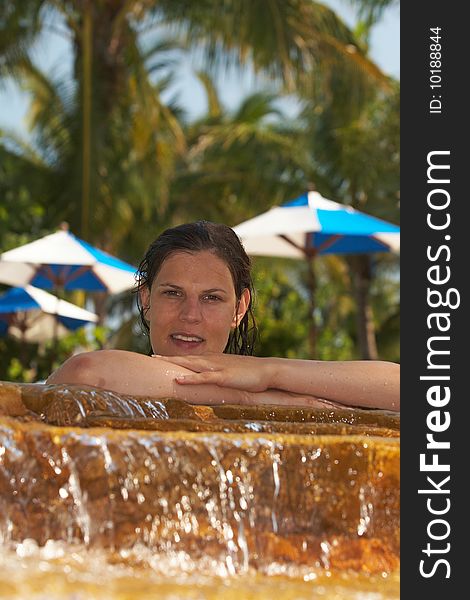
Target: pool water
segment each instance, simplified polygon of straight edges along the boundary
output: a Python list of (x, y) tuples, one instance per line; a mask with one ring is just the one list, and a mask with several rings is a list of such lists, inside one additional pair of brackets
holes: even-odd
[(210, 574), (211, 565), (194, 565), (184, 554), (176, 555), (158, 565), (120, 555), (108, 554), (102, 551), (86, 550), (79, 546), (69, 546), (59, 542), (40, 548), (30, 541), (14, 549), (0, 552), (0, 597), (15, 600), (60, 600), (87, 600), (91, 598), (115, 600), (141, 600), (157, 598), (164, 600), (186, 599), (191, 600), (252, 600), (399, 600), (399, 572), (370, 575), (351, 571), (338, 573), (305, 571), (273, 565), (270, 573), (263, 574), (254, 571), (234, 576), (222, 572)]

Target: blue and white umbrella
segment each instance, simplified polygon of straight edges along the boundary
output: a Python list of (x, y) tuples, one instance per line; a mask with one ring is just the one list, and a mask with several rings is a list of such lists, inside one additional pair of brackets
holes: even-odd
[(274, 256), (292, 258), (312, 257), (327, 254), (363, 254), (379, 252), (398, 252), (400, 245), (400, 230), (397, 226), (343, 205), (324, 198), (317, 192), (309, 192), (296, 199), (267, 211), (234, 227), (234, 231), (239, 235), (248, 254), (264, 256)]
[(43, 290), (28, 285), (23, 288), (19, 287), (11, 289), (0, 297), (0, 335), (10, 335), (25, 342), (40, 342), (61, 337), (69, 331), (73, 331), (90, 323), (95, 323), (98, 319), (97, 315), (54, 296)]
[(81, 290), (88, 291), (106, 291), (110, 293), (119, 293), (134, 286), (136, 268), (129, 264), (116, 258), (78, 238), (68, 231), (62, 230), (4, 253), (0, 255), (0, 281), (9, 285), (24, 286), (28, 284), (45, 289)]
[(311, 191), (278, 207), (274, 207), (267, 211), (234, 227), (234, 230), (241, 239), (247, 253), (251, 255), (306, 259), (309, 271), (308, 283), (310, 295), (310, 328), (309, 335), (311, 358), (316, 358), (315, 294), (316, 282), (314, 267), (314, 260), (318, 255), (337, 254), (364, 254), (384, 252), (398, 252), (400, 247), (400, 228), (395, 225), (322, 197), (318, 192)]

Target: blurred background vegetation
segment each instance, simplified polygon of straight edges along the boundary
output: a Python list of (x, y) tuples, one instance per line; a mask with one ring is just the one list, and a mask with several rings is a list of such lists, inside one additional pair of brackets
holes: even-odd
[[(27, 139), (4, 127), (0, 132), (0, 252), (55, 231), (63, 220), (77, 236), (137, 266), (149, 243), (167, 227), (201, 218), (233, 225), (305, 192), (311, 184), (326, 197), (395, 223), (399, 221), (399, 82), (384, 74), (368, 55), (371, 30), (394, 0), (349, 0), (359, 15), (353, 32), (329, 7), (311, 0), (25, 0), (0, 3), (0, 85), (13, 77), (30, 97)], [(317, 322), (319, 326), (318, 359), (375, 358), (399, 361), (399, 267), (396, 255), (322, 257), (318, 262)], [(148, 341), (138, 326), (132, 293), (116, 296), (90, 295), (86, 302), (101, 315), (101, 326), (65, 337), (56, 345), (20, 347), (10, 338), (0, 338), (0, 379), (26, 381), (45, 379), (50, 369), (78, 350), (112, 347), (148, 352)], [(262, 336), (256, 354), (308, 358), (308, 320), (307, 267), (300, 261), (260, 258), (253, 260), (257, 294), (256, 313)], [(208, 98), (205, 115), (190, 119), (176, 98), (169, 94), (178, 63), (190, 59)], [(54, 30), (69, 39), (73, 56), (72, 74), (42, 71), (31, 56), (36, 39)], [(228, 109), (220, 99), (219, 74), (232, 69), (251, 71), (260, 83), (257, 91), (242, 99), (237, 107)], [(374, 330), (372, 343), (358, 336), (360, 315), (358, 297), (361, 293), (367, 296)], [(285, 114), (277, 101), (281, 98), (294, 98), (300, 108), (294, 118)], [(65, 298), (79, 303), (76, 294)]]

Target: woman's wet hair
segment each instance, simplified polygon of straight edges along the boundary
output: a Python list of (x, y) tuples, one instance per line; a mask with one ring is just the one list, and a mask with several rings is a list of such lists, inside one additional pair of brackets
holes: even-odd
[[(233, 354), (246, 355), (252, 355), (257, 334), (257, 328), (252, 308), (254, 289), (251, 274), (251, 262), (235, 232), (228, 226), (207, 221), (196, 222), (184, 224), (165, 230), (149, 247), (138, 269), (136, 276), (137, 282), (136, 293), (145, 287), (151, 290), (152, 285), (165, 260), (175, 252), (192, 252), (209, 251), (225, 262), (231, 273), (237, 300), (240, 301), (243, 291), (248, 288), (250, 295), (250, 303), (244, 316), (236, 328), (231, 331), (224, 352)], [(139, 293), (137, 293), (137, 303), (140, 315), (141, 324), (145, 331), (149, 334), (149, 327)]]

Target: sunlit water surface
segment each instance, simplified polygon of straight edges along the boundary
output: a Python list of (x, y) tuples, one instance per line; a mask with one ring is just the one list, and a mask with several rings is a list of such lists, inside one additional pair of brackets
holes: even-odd
[(329, 572), (314, 572), (272, 564), (267, 573), (251, 572), (236, 576), (229, 576), (220, 565), (194, 563), (182, 552), (154, 561), (144, 548), (113, 554), (100, 550), (85, 550), (80, 545), (72, 546), (59, 542), (49, 542), (41, 548), (32, 540), (26, 540), (15, 548), (0, 550), (0, 597), (18, 600), (83, 600), (93, 598), (116, 600), (143, 600), (149, 598), (168, 600), (184, 599), (193, 600), (210, 600), (214, 599), (235, 600), (317, 600), (399, 600), (399, 573), (373, 575), (354, 572), (333, 573)]

